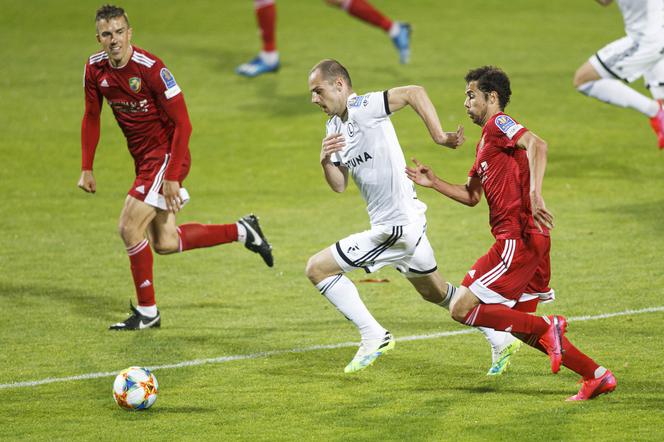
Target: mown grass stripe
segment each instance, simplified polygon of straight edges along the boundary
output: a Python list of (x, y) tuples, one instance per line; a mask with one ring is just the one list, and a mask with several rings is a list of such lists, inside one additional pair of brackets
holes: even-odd
[[(344, 342), (342, 343), (310, 346), (308, 347), (260, 352), (250, 354), (225, 356), (192, 360), (149, 367), (150, 370), (158, 370), (179, 368), (222, 363), (234, 361), (256, 359), (287, 354), (299, 353), (358, 346), (357, 342)], [(120, 370), (110, 372), (101, 372), (54, 378), (47, 378), (39, 380), (0, 384), (0, 389), (6, 389), (32, 387), (53, 383), (76, 381), (116, 376)], [(567, 318), (569, 322), (600, 320), (620, 316), (624, 316), (658, 312), (664, 312), (664, 306), (654, 307), (593, 315), (576, 316)], [(441, 338), (472, 333), (477, 331), (471, 328), (465, 330), (441, 332), (423, 335), (417, 335), (401, 337), (396, 340), (400, 342)]]

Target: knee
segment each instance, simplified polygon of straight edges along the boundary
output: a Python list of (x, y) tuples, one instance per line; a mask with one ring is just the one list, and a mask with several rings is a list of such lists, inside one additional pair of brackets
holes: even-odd
[(585, 83), (582, 73), (582, 69), (580, 67), (575, 73), (574, 77), (573, 78), (573, 86), (578, 90), (581, 85)]
[(470, 310), (460, 302), (455, 302), (453, 301), (450, 305), (450, 316), (456, 321), (462, 323), (464, 322)]
[(159, 240), (153, 242), (152, 246), (155, 252), (160, 255), (165, 255), (178, 252), (179, 250), (179, 241), (177, 237), (171, 237), (167, 238), (159, 238)]
[(305, 269), (305, 274), (312, 284), (316, 285), (323, 278), (320, 278), (320, 273), (318, 269), (318, 263), (317, 265), (316, 254), (308, 259)]
[(118, 227), (118, 232), (120, 236), (127, 246), (131, 246), (144, 239), (144, 235), (140, 232), (138, 230), (134, 225), (123, 220), (120, 220)]
[(582, 93), (587, 94), (587, 90), (589, 85), (600, 78), (599, 76), (589, 63), (587, 63), (578, 68), (573, 78), (573, 85), (578, 91)]

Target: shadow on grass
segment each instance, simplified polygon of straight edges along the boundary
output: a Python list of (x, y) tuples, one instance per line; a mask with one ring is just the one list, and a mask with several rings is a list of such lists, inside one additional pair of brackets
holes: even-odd
[(664, 217), (664, 200), (643, 203), (629, 204), (619, 204), (602, 208), (597, 210), (599, 212), (609, 214), (612, 216), (619, 216), (623, 217), (627, 216), (641, 223), (645, 224), (651, 229), (658, 232), (664, 231), (664, 225), (661, 221)]

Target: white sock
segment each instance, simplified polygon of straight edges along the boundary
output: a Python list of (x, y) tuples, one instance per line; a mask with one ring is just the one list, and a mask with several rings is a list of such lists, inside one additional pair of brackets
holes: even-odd
[(509, 333), (501, 331), (497, 331), (493, 329), (485, 327), (477, 327), (485, 336), (485, 337), (490, 344), (492, 348), (492, 362), (495, 363), (498, 355), (504, 348), (516, 339), (514, 336)]
[(141, 315), (152, 318), (156, 317), (157, 313), (158, 313), (156, 303), (155, 305), (149, 306), (144, 306), (138, 305), (136, 308), (139, 312)]
[(600, 366), (595, 370), (594, 375), (595, 379), (597, 379), (605, 374), (607, 370), (605, 367), (601, 366)]
[[(511, 343), (516, 338), (509, 333), (501, 331), (497, 331), (493, 329), (485, 327), (477, 327), (485, 336), (491, 345), (492, 349), (492, 358), (494, 363), (498, 353), (507, 345)], [(449, 306), (453, 298), (456, 294), (457, 288), (451, 283), (447, 282), (448, 289), (447, 290), (447, 294), (444, 300), (440, 303), (438, 305), (449, 310)]]
[(244, 244), (246, 241), (247, 233), (246, 229), (242, 223), (238, 222), (235, 224), (237, 225), (238, 233), (238, 239), (237, 241)]
[(650, 85), (649, 90), (654, 100), (660, 100), (658, 101), (664, 100), (664, 86), (658, 86), (660, 85), (656, 86), (651, 86)]
[(345, 317), (357, 326), (361, 334), (362, 340), (375, 339), (380, 339), (384, 337), (386, 330), (373, 317), (360, 298), (356, 287), (343, 273), (326, 278), (315, 286)]
[(260, 51), (259, 55), (260, 57), (266, 64), (271, 65), (277, 64), (279, 61), (279, 55), (278, 51), (272, 51), (268, 52), (264, 51)]
[(607, 103), (622, 107), (635, 109), (649, 117), (654, 117), (660, 108), (657, 102), (636, 91), (618, 80), (614, 79), (601, 79), (594, 81), (587, 82), (576, 88), (582, 93), (600, 100)]
[(391, 39), (397, 36), (398, 35), (401, 28), (401, 24), (398, 22), (394, 21), (388, 32), (388, 33)]

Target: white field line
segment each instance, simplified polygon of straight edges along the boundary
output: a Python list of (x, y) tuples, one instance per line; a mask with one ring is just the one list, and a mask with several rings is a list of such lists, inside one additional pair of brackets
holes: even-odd
[[(150, 370), (159, 370), (223, 363), (232, 361), (256, 359), (287, 354), (300, 353), (323, 350), (358, 346), (357, 342), (344, 342), (335, 344), (320, 345), (282, 350), (276, 350), (240, 355), (223, 356), (212, 358), (198, 359), (149, 367)], [(0, 384), (0, 390), (29, 387), (34, 387), (46, 384), (110, 377), (115, 377), (120, 370), (111, 372), (99, 372), (56, 378), (47, 378), (39, 380)], [(657, 312), (664, 312), (664, 306), (655, 307), (594, 315), (587, 315), (567, 318), (568, 322), (597, 320), (615, 317)], [(415, 335), (398, 338), (397, 341), (413, 341), (461, 335), (477, 332), (473, 327), (463, 330), (433, 333), (424, 335)]]

